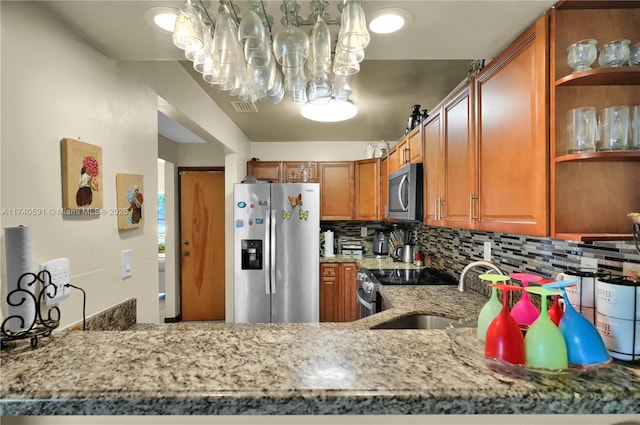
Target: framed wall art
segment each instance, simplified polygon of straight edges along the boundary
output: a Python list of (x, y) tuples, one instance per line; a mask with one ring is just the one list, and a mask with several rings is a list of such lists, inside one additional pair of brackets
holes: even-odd
[(62, 141), (62, 185), (63, 199), (62, 205), (64, 209), (79, 210), (85, 210), (101, 209), (103, 205), (102, 171), (102, 151), (101, 147), (65, 137)]
[(117, 208), (118, 222), (118, 229), (129, 229), (143, 226), (144, 222), (143, 204), (144, 198), (143, 176), (141, 175), (118, 173), (116, 177)]

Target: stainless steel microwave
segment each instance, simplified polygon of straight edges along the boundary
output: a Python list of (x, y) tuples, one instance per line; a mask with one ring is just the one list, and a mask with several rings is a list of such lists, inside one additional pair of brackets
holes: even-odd
[(388, 178), (388, 205), (387, 218), (404, 221), (422, 221), (423, 215), (423, 183), (422, 164), (409, 164), (402, 167), (398, 170), (390, 174)]

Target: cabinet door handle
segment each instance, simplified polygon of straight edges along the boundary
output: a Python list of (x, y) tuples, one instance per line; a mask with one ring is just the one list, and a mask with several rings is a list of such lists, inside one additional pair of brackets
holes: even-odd
[(441, 220), (443, 219), (442, 210), (442, 205), (445, 201), (443, 197), (439, 198), (439, 210), (438, 214), (439, 216), (439, 220)]
[(475, 219), (479, 219), (479, 217), (474, 217), (473, 214), (473, 202), (474, 198), (476, 200), (480, 199), (478, 197), (474, 197), (472, 193), (470, 193), (469, 196), (469, 220), (470, 222), (474, 220)]
[(434, 199), (434, 218), (435, 220), (439, 220), (438, 215), (438, 199), (436, 196)]

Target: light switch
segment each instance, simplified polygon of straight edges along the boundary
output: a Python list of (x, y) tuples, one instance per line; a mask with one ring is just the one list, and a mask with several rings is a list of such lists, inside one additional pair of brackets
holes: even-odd
[(122, 253), (122, 279), (127, 278), (132, 276), (132, 251), (133, 250), (129, 249), (127, 250), (123, 250)]

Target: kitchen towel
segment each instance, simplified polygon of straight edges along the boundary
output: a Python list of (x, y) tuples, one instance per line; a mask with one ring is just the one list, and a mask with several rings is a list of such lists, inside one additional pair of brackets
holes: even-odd
[(334, 251), (334, 232), (330, 230), (329, 230), (325, 232), (325, 251), (324, 256), (327, 257), (333, 257), (335, 256)]
[[(32, 272), (32, 250), (31, 227), (23, 225), (14, 227), (5, 227), (5, 243), (7, 279), (7, 294), (17, 289), (20, 278), (24, 273)], [(24, 324), (17, 318), (10, 319), (7, 323), (9, 330), (13, 332), (28, 330), (34, 322), (35, 316), (35, 298), (30, 297), (24, 292), (20, 291), (11, 295), (8, 299), (11, 303), (16, 304), (15, 306), (9, 305), (8, 308), (9, 317), (14, 316), (18, 316), (24, 318)], [(36, 282), (29, 286), (25, 285), (34, 280), (29, 278), (24, 278), (20, 288), (35, 295), (36, 287)]]

